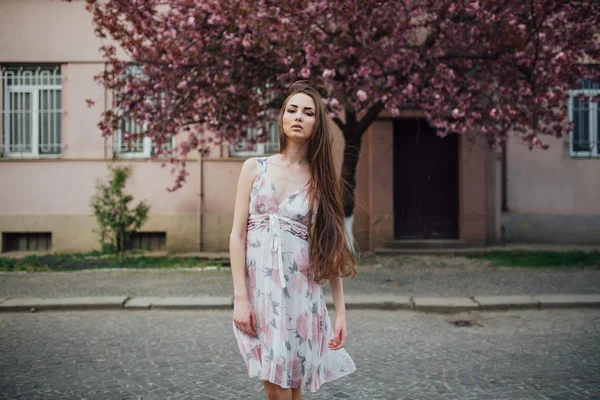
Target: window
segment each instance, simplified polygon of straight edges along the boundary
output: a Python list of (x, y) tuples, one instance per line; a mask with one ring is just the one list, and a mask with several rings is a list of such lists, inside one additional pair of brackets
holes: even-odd
[[(115, 151), (119, 158), (149, 158), (153, 152), (154, 148), (151, 138), (145, 136), (146, 128), (146, 123), (141, 124), (130, 118), (124, 116), (120, 124), (120, 128), (115, 135)], [(140, 66), (133, 65), (128, 67), (125, 74), (132, 78), (144, 79), (144, 74)], [(174, 144), (174, 140), (172, 137), (171, 141), (162, 145), (165, 150), (172, 151)], [(135, 135), (135, 139), (123, 141), (122, 138), (125, 133), (131, 135)], [(122, 78), (127, 80), (127, 77)]]
[[(591, 101), (591, 97), (600, 96), (600, 84), (586, 79), (580, 81), (580, 88), (575, 90), (570, 90), (569, 119), (574, 122), (574, 126), (571, 136), (571, 156), (576, 157), (600, 157), (600, 112), (599, 103)], [(578, 98), (579, 94), (587, 97), (585, 98)]]
[(49, 232), (21, 232), (19, 233), (3, 232), (2, 236), (3, 244), (3, 252), (20, 251), (50, 251), (52, 248), (52, 234)]
[(263, 129), (248, 129), (245, 138), (237, 143), (231, 146), (230, 153), (233, 156), (257, 156), (279, 152), (280, 148), (279, 141), (279, 126), (277, 121), (276, 121), (267, 125), (267, 138), (266, 142), (260, 143), (254, 143), (254, 141), (259, 135), (263, 133)]
[[(149, 158), (151, 155), (154, 148), (151, 138), (144, 136), (145, 129), (143, 125), (137, 124), (131, 119), (123, 119), (121, 122), (121, 129), (116, 132), (115, 151), (117, 153), (119, 158)], [(128, 132), (131, 134), (139, 135), (139, 137), (134, 140), (126, 141), (121, 140), (123, 132)], [(170, 142), (163, 144), (163, 148), (168, 151), (173, 150), (174, 141), (173, 137)]]
[(2, 107), (0, 117), (3, 132), (2, 136), (3, 144), (1, 151), (3, 156), (36, 158), (45, 156), (56, 157), (60, 155), (61, 146), (62, 86), (62, 78), (59, 66), (4, 66), (2, 70), (1, 88), (2, 92)]
[(130, 250), (153, 251), (162, 251), (166, 250), (166, 232), (133, 232), (130, 239), (128, 246)]

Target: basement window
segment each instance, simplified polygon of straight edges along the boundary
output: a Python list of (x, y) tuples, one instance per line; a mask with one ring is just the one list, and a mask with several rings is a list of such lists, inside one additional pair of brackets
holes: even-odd
[(52, 248), (52, 236), (51, 232), (2, 232), (3, 252), (15, 252), (38, 251), (50, 251)]
[(166, 250), (166, 232), (134, 232), (131, 236), (129, 247), (129, 250), (152, 251), (162, 251)]

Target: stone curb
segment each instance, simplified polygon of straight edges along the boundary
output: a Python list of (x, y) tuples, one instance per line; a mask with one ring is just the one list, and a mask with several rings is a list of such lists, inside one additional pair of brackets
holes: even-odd
[(43, 311), (58, 310), (63, 311), (72, 310), (111, 309), (121, 309), (129, 297), (123, 296), (105, 296), (101, 297), (82, 297), (60, 298), (20, 298), (6, 299), (0, 303), (0, 312), (23, 311)]
[[(452, 297), (377, 295), (345, 295), (345, 304), (347, 309), (413, 310), (418, 312), (447, 313), (520, 309), (600, 308), (600, 293), (590, 295), (544, 295)], [(233, 299), (229, 297), (212, 297), (208, 296), (186, 297), (146, 297), (109, 296), (103, 297), (41, 298), (0, 298), (0, 312), (38, 311), (103, 310), (116, 309), (133, 310), (221, 310), (233, 308)], [(325, 298), (328, 307), (334, 312), (333, 298), (329, 295)]]

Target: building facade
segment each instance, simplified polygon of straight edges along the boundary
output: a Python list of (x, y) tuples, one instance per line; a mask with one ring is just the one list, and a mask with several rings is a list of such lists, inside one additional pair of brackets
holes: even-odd
[[(91, 17), (81, 2), (3, 0), (0, 4), (0, 112), (0, 227), (2, 252), (27, 251), (85, 252), (100, 249), (90, 203), (97, 179), (107, 179), (109, 165), (131, 165), (134, 172), (126, 188), (137, 201), (146, 200), (151, 207), (149, 220), (136, 235), (137, 247), (170, 252), (227, 251), (233, 215), (235, 190), (241, 166), (246, 157), (272, 154), (279, 151), (275, 125), (269, 142), (248, 153), (244, 144), (216, 146), (207, 157), (191, 153), (187, 161), (188, 178), (182, 189), (168, 193), (174, 179), (168, 167), (161, 167), (161, 161), (149, 161), (150, 141), (141, 140), (129, 149), (120, 144), (118, 134), (103, 139), (97, 127), (102, 112), (110, 106), (112, 93), (107, 93), (92, 78), (106, 68), (98, 47), (108, 43), (94, 36)], [(600, 153), (598, 146), (600, 115), (596, 104), (583, 105), (571, 100), (572, 118), (578, 121), (577, 134), (569, 139), (552, 140), (549, 151), (532, 151), (512, 140), (504, 153), (489, 150), (485, 144), (458, 136), (439, 139), (417, 111), (405, 111), (397, 118), (384, 111), (364, 135), (358, 168), (354, 231), (359, 249), (365, 251), (408, 245), (417, 241), (448, 241), (452, 245), (480, 246), (502, 242), (600, 243)], [(342, 162), (343, 137), (334, 125), (334, 146), (338, 167)], [(86, 107), (88, 97), (96, 102), (95, 107)]]

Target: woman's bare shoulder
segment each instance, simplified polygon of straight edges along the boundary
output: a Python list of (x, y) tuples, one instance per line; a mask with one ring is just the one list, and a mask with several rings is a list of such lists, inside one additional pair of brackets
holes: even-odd
[(244, 161), (243, 166), (242, 164), (241, 177), (242, 177), (249, 180), (253, 180), (255, 177), (257, 173), (257, 157), (250, 157)]

